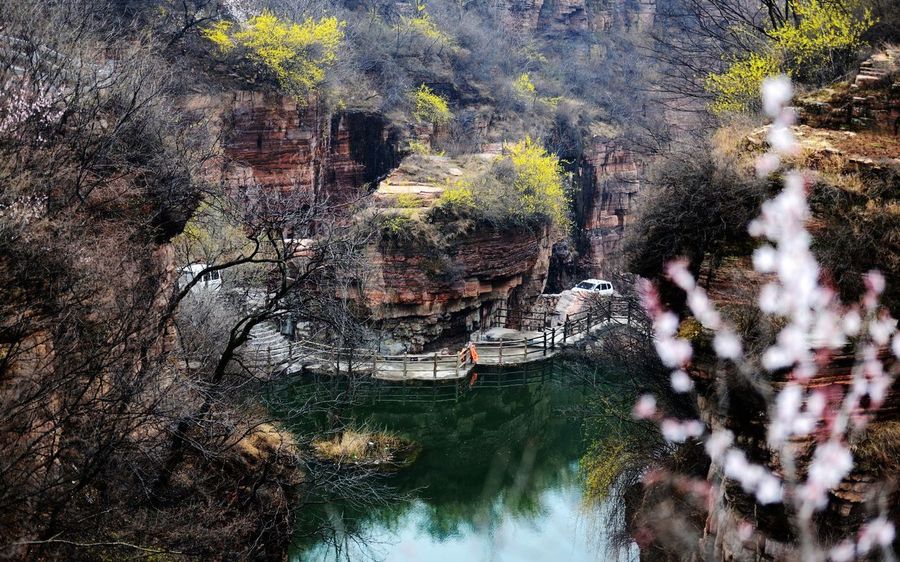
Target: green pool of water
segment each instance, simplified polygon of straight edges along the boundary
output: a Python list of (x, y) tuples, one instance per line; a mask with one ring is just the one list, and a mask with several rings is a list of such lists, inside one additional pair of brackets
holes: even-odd
[(415, 386), (370, 389), (370, 401), (340, 413), (358, 423), (382, 429), (410, 438), (423, 446), (416, 463), (388, 479), (388, 484), (406, 497), (383, 506), (362, 511), (338, 502), (304, 511), (299, 518), (298, 537), (304, 537), (304, 526), (316, 519), (329, 521), (333, 532), (328, 538), (299, 538), (290, 557), (292, 561), (344, 560), (506, 562), (554, 561), (579, 562), (636, 558), (635, 552), (610, 553), (606, 546), (606, 519), (601, 506), (584, 507), (578, 461), (587, 446), (582, 423), (571, 411), (585, 400), (588, 389), (551, 362), (525, 373), (483, 372), (458, 388)]

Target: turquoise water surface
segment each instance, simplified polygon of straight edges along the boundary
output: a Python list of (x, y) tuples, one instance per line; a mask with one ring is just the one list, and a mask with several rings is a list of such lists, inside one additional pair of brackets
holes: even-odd
[(391, 431), (419, 443), (423, 449), (413, 465), (386, 479), (386, 484), (404, 496), (383, 506), (358, 510), (339, 501), (299, 515), (298, 537), (312, 520), (327, 521), (329, 532), (315, 538), (299, 538), (290, 559), (294, 561), (360, 560), (395, 561), (535, 562), (540, 561), (584, 562), (637, 559), (635, 551), (609, 552), (606, 541), (606, 520), (602, 506), (585, 506), (578, 463), (587, 446), (582, 423), (573, 410), (585, 400), (589, 388), (566, 375), (565, 368), (548, 362), (527, 372), (485, 372), (457, 387), (400, 386), (380, 388), (367, 401), (340, 413), (356, 424)]

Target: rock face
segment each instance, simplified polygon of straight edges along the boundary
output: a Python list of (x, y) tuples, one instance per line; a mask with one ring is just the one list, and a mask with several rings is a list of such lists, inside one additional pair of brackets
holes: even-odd
[(641, 187), (644, 167), (634, 154), (619, 142), (604, 138), (597, 138), (585, 156), (586, 165), (583, 174), (586, 179), (580, 204), (578, 224), (582, 229), (581, 268), (591, 277), (604, 277), (622, 269), (621, 242), (630, 217), (634, 210), (634, 200)]
[(557, 38), (607, 30), (612, 28), (646, 30), (653, 24), (656, 8), (655, 0), (641, 0), (634, 2), (624, 2), (617, 0), (505, 0), (507, 26), (516, 31), (541, 35), (546, 37)]
[(852, 84), (834, 86), (798, 100), (801, 122), (812, 127), (819, 128), (851, 130), (867, 130), (879, 133), (897, 135), (900, 131), (900, 63), (900, 48), (893, 48), (878, 53), (863, 63), (859, 73)]
[(501, 306), (514, 306), (531, 302), (543, 291), (548, 272), (551, 243), (548, 233), (479, 231), (471, 235), (457, 239), (438, 256), (434, 250), (382, 246), (371, 251), (375, 272), (367, 292), (368, 301), (375, 311), (375, 316), (395, 338), (410, 341), (412, 351), (418, 351), (429, 342), (444, 336), (460, 335), (483, 326), (494, 310)]
[(404, 229), (419, 232), (418, 236), (397, 238), (384, 237), (370, 248), (372, 268), (365, 287), (367, 305), (386, 336), (407, 342), (409, 351), (419, 351), (429, 344), (446, 337), (460, 337), (483, 326), (497, 306), (527, 307), (543, 292), (547, 279), (554, 236), (549, 228), (520, 228), (501, 230), (485, 224), (469, 225), (457, 230), (465, 221), (434, 220), (428, 213), (446, 187), (485, 170), (496, 156), (492, 154), (477, 154), (454, 158), (415, 155), (409, 157), (379, 187), (373, 198), (386, 214), (405, 218)]
[(208, 114), (218, 116), (224, 138), (223, 153), (229, 165), (225, 173), (226, 180), (236, 188), (258, 185), (268, 189), (288, 191), (299, 190), (338, 202), (347, 200), (359, 195), (361, 187), (376, 180), (397, 164), (400, 132), (390, 126), (381, 115), (363, 112), (325, 113), (314, 99), (302, 106), (291, 96), (242, 91), (214, 97), (189, 100), (189, 105), (207, 108)]

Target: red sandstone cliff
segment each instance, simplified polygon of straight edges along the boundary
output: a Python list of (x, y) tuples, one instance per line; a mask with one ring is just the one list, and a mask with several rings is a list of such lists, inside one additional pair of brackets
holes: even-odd
[(588, 178), (583, 211), (583, 234), (587, 243), (583, 254), (581, 267), (593, 277), (608, 276), (622, 269), (622, 240), (630, 218), (634, 211), (634, 200), (641, 188), (645, 165), (622, 142), (602, 137), (596, 137), (585, 155)]
[(222, 158), (226, 163), (224, 180), (236, 188), (254, 185), (287, 191), (300, 190), (334, 201), (345, 201), (360, 196), (362, 187), (376, 180), (394, 166), (398, 160), (399, 132), (381, 115), (364, 112), (327, 112), (314, 99), (302, 106), (291, 96), (261, 92), (237, 91), (211, 96), (194, 96), (182, 102), (188, 108), (203, 112), (212, 119), (221, 137)]
[(373, 315), (394, 338), (409, 342), (411, 350), (417, 350), (444, 337), (461, 336), (482, 325), (496, 307), (528, 305), (543, 292), (548, 276), (551, 251), (555, 236), (549, 228), (500, 230), (484, 224), (450, 236), (439, 232), (447, 226), (428, 224), (427, 213), (431, 205), (454, 179), (490, 164), (495, 155), (471, 155), (455, 159), (435, 156), (412, 156), (381, 184), (374, 197), (378, 204), (396, 209), (398, 196), (417, 201), (420, 207), (402, 209), (413, 223), (409, 228), (436, 229), (430, 239), (399, 243), (386, 240), (373, 244), (370, 250), (372, 269), (366, 284), (366, 298)]
[(508, 27), (519, 31), (553, 37), (558, 37), (607, 30), (613, 27), (626, 29), (647, 30), (653, 23), (656, 7), (656, 0), (644, 0), (631, 5), (615, 0), (505, 0)]

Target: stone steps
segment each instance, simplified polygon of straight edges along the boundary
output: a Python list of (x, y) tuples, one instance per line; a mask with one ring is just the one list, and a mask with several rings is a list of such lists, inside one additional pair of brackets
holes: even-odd
[(285, 365), (292, 357), (290, 343), (279, 331), (269, 324), (259, 324), (250, 329), (250, 338), (241, 351), (242, 363), (247, 367), (257, 369), (268, 369), (275, 368)]

